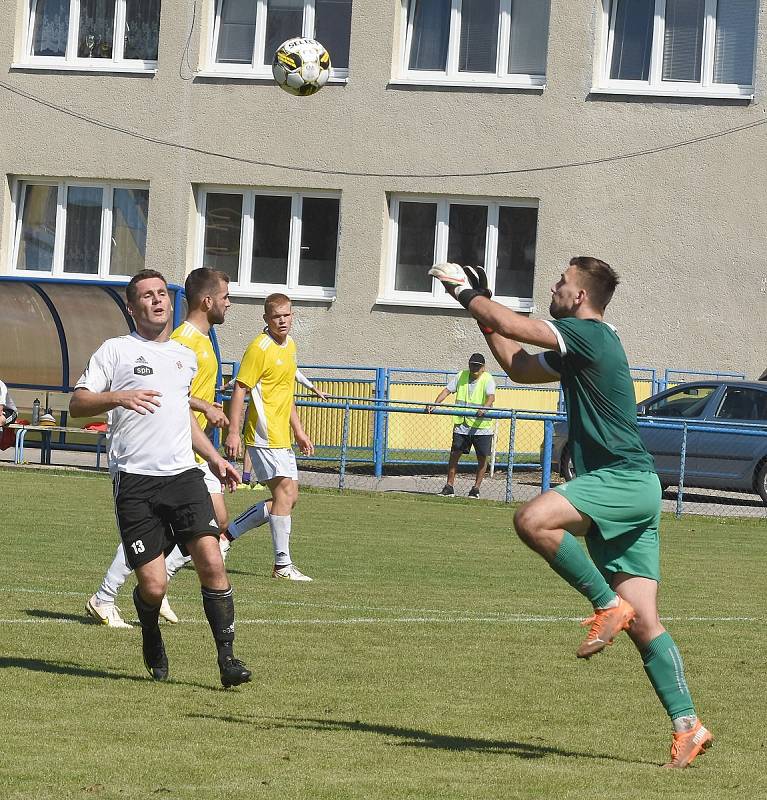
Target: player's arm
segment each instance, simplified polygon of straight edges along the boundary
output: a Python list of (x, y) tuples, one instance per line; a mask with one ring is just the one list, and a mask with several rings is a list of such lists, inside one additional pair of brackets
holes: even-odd
[(559, 351), (559, 341), (553, 329), (546, 322), (529, 318), (491, 300), (485, 271), (480, 267), (464, 267), (449, 263), (436, 265), (429, 270), (429, 274), (441, 281), (447, 292), (457, 299), (477, 321), (497, 361), (514, 381), (520, 383), (535, 383), (550, 382), (556, 379), (541, 364), (537, 355), (530, 354), (521, 347), (520, 343), (535, 345), (545, 349)]
[(248, 390), (246, 386), (239, 382), (235, 382), (230, 403), (229, 431), (225, 441), (225, 451), (228, 458), (236, 458), (240, 455), (241, 449), (241, 436), (240, 432), (242, 428), (244, 405), (245, 397)]
[(302, 454), (309, 456), (314, 454), (314, 447), (313, 443), (304, 430), (296, 409), (295, 403), (293, 403), (291, 408), (290, 421), (290, 425), (293, 431), (296, 442)]
[(192, 409), (189, 409), (193, 450), (208, 462), (214, 475), (220, 478), (223, 485), (224, 483), (232, 492), (241, 481), (241, 477), (235, 468), (221, 456), (210, 440), (201, 428)]
[(223, 405), (219, 402), (215, 402), (211, 403), (200, 398), (191, 396), (189, 400), (189, 405), (192, 410), (204, 414), (208, 423), (214, 427), (219, 428), (225, 427), (230, 423), (223, 410)]
[(327, 401), (327, 395), (317, 388), (310, 379), (303, 375), (301, 371), (297, 369), (295, 375), (296, 382), (313, 392), (318, 398), (324, 401)]
[(69, 412), (72, 417), (84, 417), (97, 416), (119, 407), (135, 411), (140, 414), (153, 413), (155, 409), (161, 405), (159, 398), (161, 393), (154, 390), (144, 389), (136, 390), (95, 392), (82, 387), (75, 389), (69, 404)]

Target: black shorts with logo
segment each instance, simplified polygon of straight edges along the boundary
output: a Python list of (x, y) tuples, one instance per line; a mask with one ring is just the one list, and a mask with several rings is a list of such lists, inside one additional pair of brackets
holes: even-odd
[(486, 457), (490, 455), (493, 436), (492, 434), (486, 434), (478, 435), (475, 433), (463, 434), (454, 432), (451, 448), (452, 452), (459, 452), (463, 454), (468, 454), (473, 444), (477, 457)]
[(153, 560), (162, 554), (168, 554), (176, 544), (184, 548), (185, 542), (200, 535), (218, 535), (219, 531), (212, 502), (201, 470), (196, 467), (174, 476), (150, 476), (118, 472), (113, 482), (116, 516), (128, 564), (134, 569)]

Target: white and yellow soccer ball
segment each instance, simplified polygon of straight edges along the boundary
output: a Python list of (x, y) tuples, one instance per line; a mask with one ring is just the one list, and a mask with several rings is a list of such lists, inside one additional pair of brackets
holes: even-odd
[(272, 68), (274, 79), (281, 88), (293, 95), (304, 96), (315, 94), (325, 85), (328, 79), (331, 66), (329, 54), (323, 45), (315, 40), (301, 37), (290, 39), (282, 43), (275, 53)]

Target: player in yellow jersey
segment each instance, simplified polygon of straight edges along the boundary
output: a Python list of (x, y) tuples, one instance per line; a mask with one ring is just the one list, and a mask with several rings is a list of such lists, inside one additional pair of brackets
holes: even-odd
[[(218, 369), (218, 361), (209, 336), (211, 326), (224, 323), (226, 313), (231, 305), (228, 288), (229, 276), (225, 273), (207, 268), (199, 268), (190, 273), (185, 282), (185, 292), (189, 308), (186, 320), (173, 331), (171, 338), (191, 349), (196, 355), (197, 370), (190, 387), (190, 406), (195, 413), (201, 428), (224, 427), (229, 423), (220, 404), (215, 402), (215, 392)], [(130, 574), (131, 569), (126, 560), (122, 544), (120, 544), (114, 559), (107, 572), (98, 591), (87, 601), (86, 610), (91, 617), (110, 627), (126, 628), (133, 627), (124, 621), (115, 603), (116, 595)], [(213, 475), (207, 463), (196, 454), (197, 467), (205, 474), (205, 482), (211, 497), (220, 530), (225, 530), (228, 519), (220, 479)], [(169, 579), (191, 558), (175, 547), (166, 558), (166, 569)], [(178, 622), (178, 618), (165, 597), (162, 602), (161, 615), (169, 622)]]
[(245, 396), (250, 393), (250, 401), (243, 436), (256, 480), (268, 486), (272, 495), (271, 499), (258, 503), (231, 522), (223, 534), (224, 546), (248, 530), (268, 522), (271, 530), (274, 550), (273, 577), (297, 581), (311, 581), (292, 562), (290, 553), (291, 513), (298, 497), (298, 475), (290, 429), (303, 455), (312, 455), (315, 447), (303, 429), (293, 401), (296, 370), (296, 346), (289, 334), (292, 323), (292, 307), (290, 299), (285, 294), (273, 294), (265, 299), (265, 330), (252, 341), (243, 356), (232, 395), (229, 432), (225, 444), (226, 455), (231, 459), (237, 458), (241, 451), (240, 434)]

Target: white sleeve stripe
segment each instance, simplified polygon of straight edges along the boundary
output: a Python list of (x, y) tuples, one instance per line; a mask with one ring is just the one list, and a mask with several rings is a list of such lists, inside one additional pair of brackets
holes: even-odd
[(560, 373), (555, 370), (547, 361), (545, 357), (545, 353), (538, 353), (538, 359), (540, 364), (547, 372), (553, 376), (559, 377)]
[(559, 331), (556, 327), (552, 322), (548, 320), (544, 320), (544, 323), (549, 326), (554, 333), (557, 339), (559, 346), (559, 350), (562, 355), (567, 355), (567, 349), (564, 341)]

